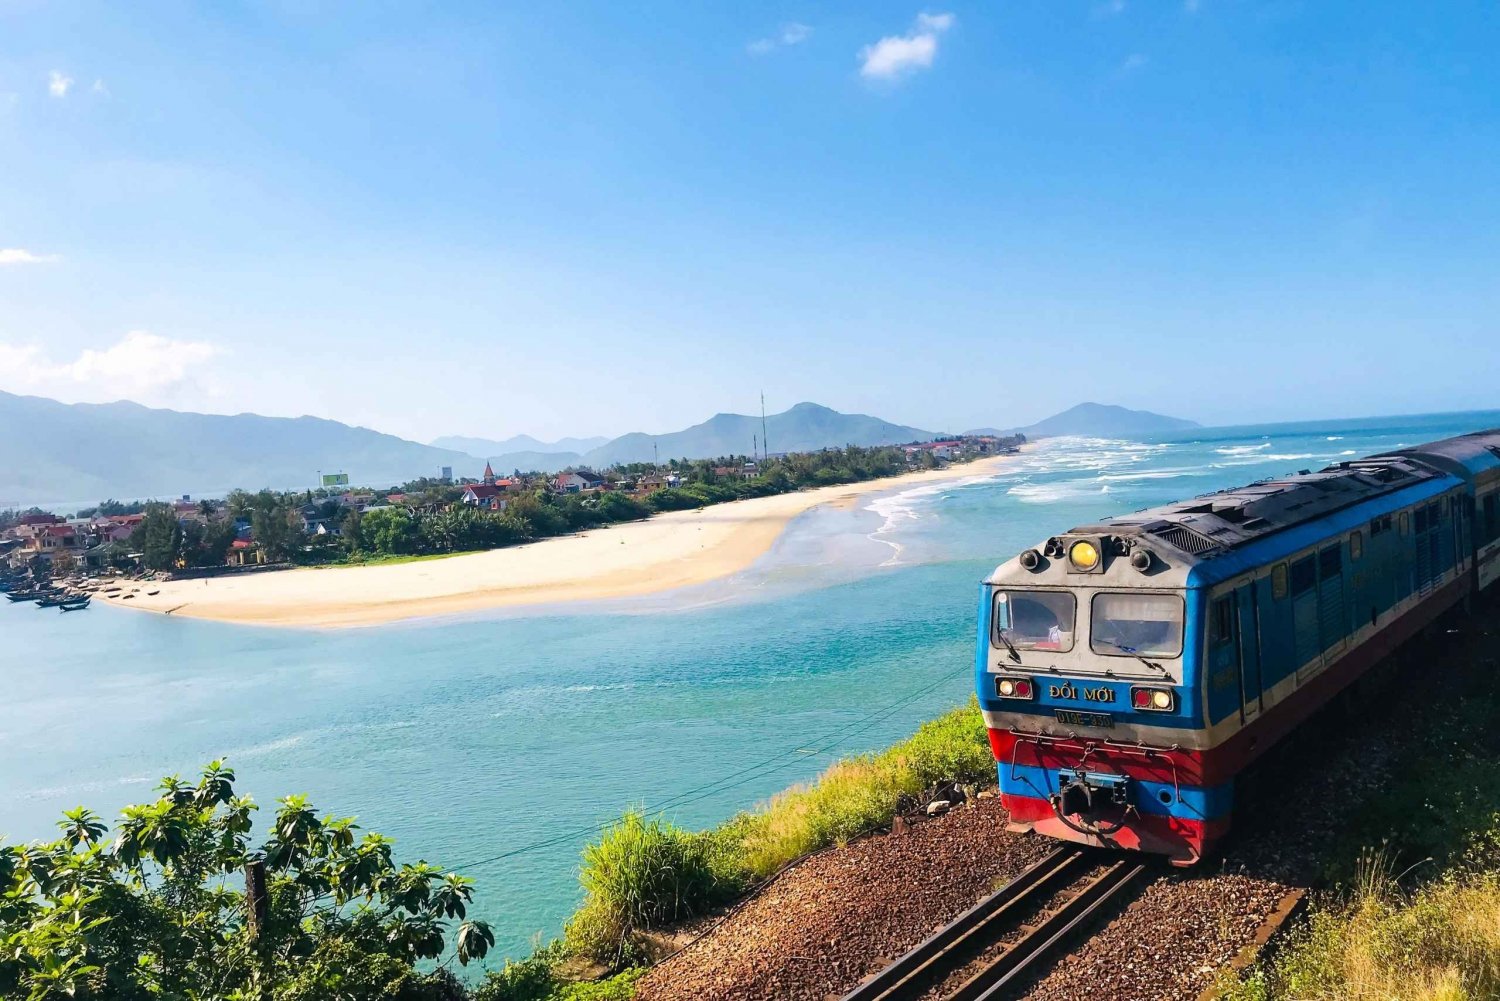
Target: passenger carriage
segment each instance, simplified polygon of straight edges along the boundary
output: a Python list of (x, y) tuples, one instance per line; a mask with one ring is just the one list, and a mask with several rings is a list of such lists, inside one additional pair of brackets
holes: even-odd
[(1500, 431), (1490, 431), (1263, 482), (1074, 529), (1001, 565), (982, 585), (976, 665), (978, 695), (997, 762), (1001, 795), (1014, 826), (1073, 841), (1155, 852), (1190, 865), (1229, 831), (1237, 779), (1247, 767), (1407, 638), (1500, 576)]

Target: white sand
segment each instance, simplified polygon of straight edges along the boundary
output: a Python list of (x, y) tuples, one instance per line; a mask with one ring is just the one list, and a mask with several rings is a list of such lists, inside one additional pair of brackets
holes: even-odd
[(128, 590), (104, 598), (117, 606), (220, 621), (278, 626), (347, 627), (377, 624), (406, 618), (550, 603), (643, 595), (710, 581), (744, 570), (766, 552), (793, 518), (823, 503), (850, 507), (863, 495), (917, 484), (989, 474), (1007, 462), (1004, 456), (878, 480), (714, 505), (514, 547), (429, 560), (383, 565), (300, 569), (203, 580), (143, 584), (128, 602), (120, 599)]

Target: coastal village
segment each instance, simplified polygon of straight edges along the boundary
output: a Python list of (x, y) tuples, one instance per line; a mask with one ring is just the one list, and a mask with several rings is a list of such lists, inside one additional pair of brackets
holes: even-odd
[[(604, 470), (570, 469), (554, 474), (513, 472), (502, 477), (487, 462), (480, 478), (425, 477), (388, 490), (319, 488), (290, 492), (233, 492), (225, 498), (179, 497), (170, 501), (106, 502), (71, 515), (36, 509), (0, 513), (0, 589), (53, 604), (68, 595), (83, 595), (103, 577), (198, 578), (360, 560), (362, 552), (393, 556), (490, 548), (607, 523), (746, 497), (873, 478), (1016, 451), (1025, 436), (971, 435), (892, 446), (636, 464)], [(414, 532), (404, 545), (396, 526), (442, 526), (427, 535), (447, 534), (425, 548)]]

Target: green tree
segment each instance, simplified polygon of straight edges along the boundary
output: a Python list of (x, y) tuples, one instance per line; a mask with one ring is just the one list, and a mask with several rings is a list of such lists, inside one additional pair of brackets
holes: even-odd
[(456, 922), (453, 957), (464, 963), (485, 955), (495, 938), (484, 922), (464, 920), (473, 894), (470, 880), (424, 862), (396, 864), (391, 841), (377, 833), (361, 833), (351, 818), (320, 817), (304, 796), (283, 798), (263, 844), (250, 846), (253, 800), (234, 794), (234, 773), (221, 762), (212, 762), (194, 785), (169, 776), (154, 803), (126, 807), (111, 842), (104, 822), (84, 808), (65, 813), (57, 841), (0, 848), (0, 996), (31, 1001), (161, 1001), (309, 1001), (333, 997), (342, 1001), (444, 1001), (464, 994), (447, 972), (422, 973), (415, 964), (444, 956), (452, 923)]
[(151, 503), (146, 506), (143, 520), (132, 533), (131, 544), (141, 555), (141, 562), (147, 569), (164, 570), (174, 567), (179, 556), (181, 540), (181, 528), (175, 515), (165, 504)]
[(421, 543), (421, 536), (416, 522), (406, 509), (393, 507), (370, 510), (363, 515), (359, 528), (361, 546), (375, 552), (390, 555), (404, 555), (416, 553)]

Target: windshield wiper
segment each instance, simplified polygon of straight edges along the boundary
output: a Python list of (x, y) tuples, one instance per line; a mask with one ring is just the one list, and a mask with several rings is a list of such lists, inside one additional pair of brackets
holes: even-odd
[(1132, 656), (1146, 666), (1159, 672), (1166, 678), (1171, 679), (1172, 675), (1164, 666), (1159, 663), (1151, 661), (1141, 654), (1135, 649), (1117, 644), (1117, 649)]
[(1011, 659), (1017, 664), (1021, 664), (1021, 658), (1016, 648), (1006, 635), (1006, 627), (999, 627), (996, 631), (997, 638), (1003, 643), (1007, 650)]

